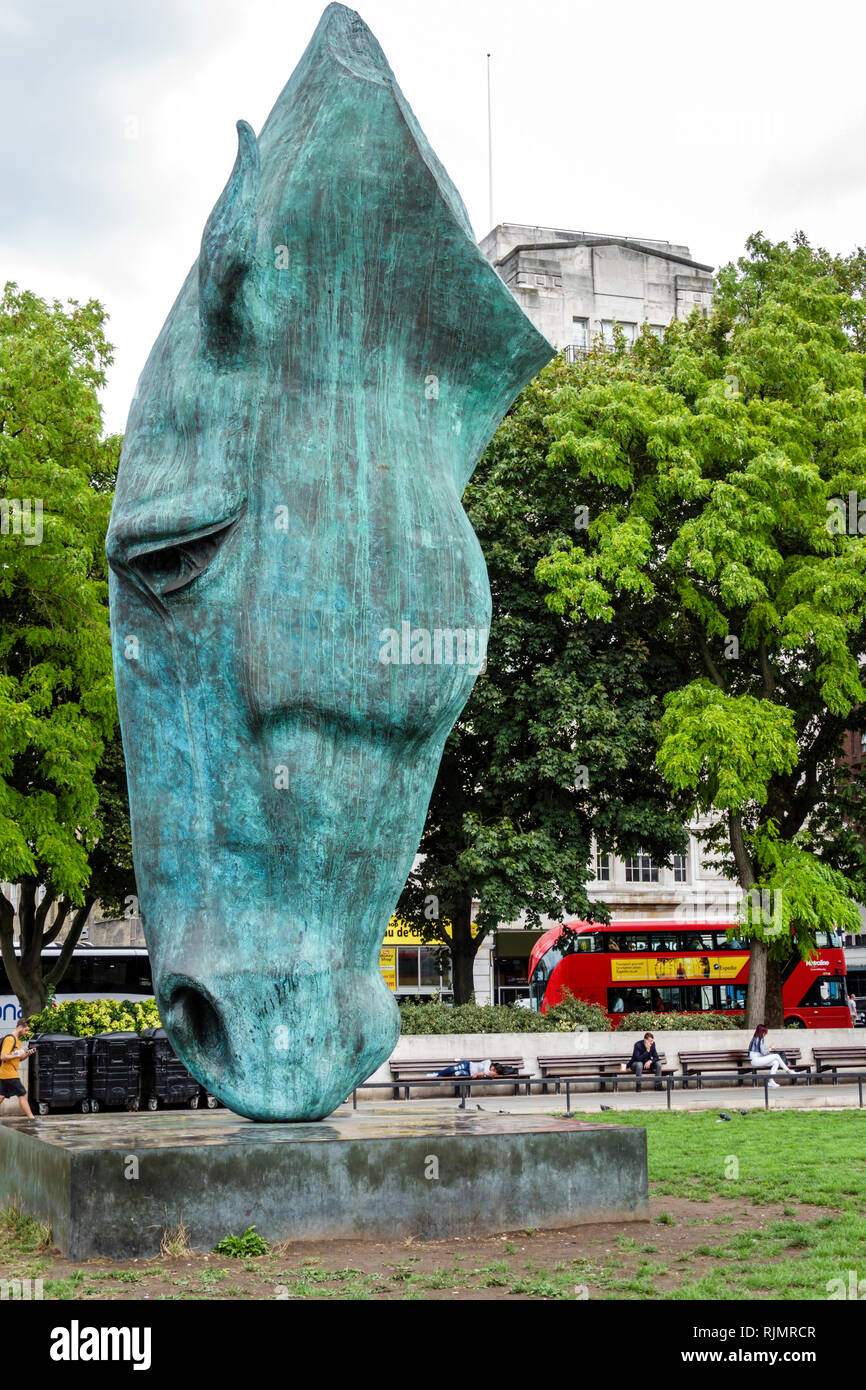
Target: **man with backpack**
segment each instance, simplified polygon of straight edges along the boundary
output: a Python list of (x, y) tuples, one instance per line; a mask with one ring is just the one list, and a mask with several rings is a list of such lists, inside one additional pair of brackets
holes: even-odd
[(17, 1097), (22, 1113), (28, 1118), (34, 1118), (28, 1102), (26, 1089), (17, 1076), (20, 1062), (34, 1053), (36, 1048), (28, 1049), (20, 1045), (29, 1031), (29, 1022), (22, 1017), (16, 1025), (14, 1033), (7, 1034), (0, 1044), (0, 1105), (5, 1098)]

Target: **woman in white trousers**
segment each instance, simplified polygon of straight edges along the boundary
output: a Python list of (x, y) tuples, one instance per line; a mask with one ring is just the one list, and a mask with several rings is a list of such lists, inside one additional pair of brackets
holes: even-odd
[[(777, 1052), (769, 1052), (766, 1040), (768, 1028), (764, 1025), (759, 1025), (749, 1045), (749, 1055), (751, 1066), (758, 1068), (770, 1067), (772, 1077), (780, 1070), (793, 1075), (792, 1070), (787, 1064), (784, 1058)], [(769, 1086), (778, 1087), (778, 1083), (772, 1079), (768, 1082)]]

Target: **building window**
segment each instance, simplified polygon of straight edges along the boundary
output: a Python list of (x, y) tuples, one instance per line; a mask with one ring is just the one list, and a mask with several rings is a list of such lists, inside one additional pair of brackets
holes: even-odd
[(410, 948), (399, 948), (397, 952), (397, 980), (399, 988), (417, 988), (419, 984), (419, 971), (418, 948), (412, 947)]
[(665, 332), (665, 325), (649, 324), (650, 330), (657, 339), (662, 340)]
[(611, 877), (611, 870), (610, 855), (606, 854), (596, 854), (596, 881), (609, 882)]
[(584, 350), (588, 347), (588, 320), (585, 318), (573, 318), (572, 323), (572, 347), (577, 349)]
[(625, 861), (625, 874), (626, 882), (646, 882), (659, 883), (659, 868), (652, 860), (650, 856), (642, 852), (636, 856), (629, 858)]
[(610, 347), (614, 346), (616, 328), (621, 331), (628, 346), (633, 345), (636, 339), (637, 331), (637, 324), (612, 320), (601, 320), (602, 337), (606, 346)]
[(675, 854), (673, 857), (673, 870), (675, 883), (683, 883), (687, 882), (687, 863), (686, 856), (681, 854)]
[(439, 954), (434, 948), (412, 946), (396, 948), (396, 983), (398, 990), (419, 990), (428, 993), (450, 988), (450, 966), (446, 965), (440, 973)]

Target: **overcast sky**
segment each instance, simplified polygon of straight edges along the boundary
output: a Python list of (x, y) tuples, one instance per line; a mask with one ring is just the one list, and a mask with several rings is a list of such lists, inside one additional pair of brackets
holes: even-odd
[[(478, 238), (488, 230), (486, 53), (492, 53), (494, 130), (494, 219), (664, 239), (688, 244), (695, 259), (716, 265), (737, 257), (749, 232), (760, 229), (780, 240), (801, 227), (813, 241), (844, 252), (866, 241), (866, 84), (861, 80), (866, 20), (850, 0), (657, 3), (593, 0), (366, 0), (359, 10), (379, 40), (424, 130), (467, 203)], [(3, 276), (48, 297), (97, 297), (107, 307), (116, 355), (104, 399), (107, 427), (122, 430), (136, 378), (197, 250), (203, 225), (227, 178), (236, 152), (235, 121), (242, 116), (258, 133), (316, 26), (324, 0), (39, 0), (0, 0), (0, 142), (3, 166), (0, 265)]]

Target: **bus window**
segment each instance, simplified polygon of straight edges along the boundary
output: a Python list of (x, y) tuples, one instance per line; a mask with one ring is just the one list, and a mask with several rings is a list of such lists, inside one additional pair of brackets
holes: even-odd
[(686, 933), (680, 938), (676, 949), (686, 952), (705, 951), (713, 948), (713, 936), (712, 932), (702, 933)]
[(619, 952), (624, 949), (621, 945), (619, 936), (611, 934), (607, 934), (604, 949), (609, 952)]
[(741, 1010), (745, 1009), (746, 991), (745, 985), (722, 985), (720, 989), (720, 1008), (728, 1010)]
[(581, 953), (595, 952), (597, 948), (595, 942), (596, 940), (594, 934), (585, 934), (578, 937), (576, 943), (576, 950)]
[(607, 1007), (609, 1013), (628, 1013), (649, 1011), (650, 1007), (649, 999), (639, 991), (634, 989), (615, 989), (607, 990)]
[(680, 949), (678, 937), (672, 934), (653, 934), (650, 939), (649, 950), (653, 952), (675, 952)]
[(636, 989), (630, 989), (625, 992), (625, 1012), (636, 1012), (649, 1011), (650, 1005), (648, 997)]
[(629, 933), (623, 937), (623, 949), (632, 952), (646, 952), (649, 948), (648, 938), (644, 933), (639, 934)]
[(843, 977), (824, 976), (814, 980), (811, 986), (801, 1001), (801, 1006), (817, 1007), (826, 1006), (838, 1006), (846, 1003), (845, 983)]
[(563, 960), (563, 953), (557, 945), (553, 945), (541, 956), (536, 965), (529, 982), (530, 986), (530, 998), (533, 1010), (540, 1012), (550, 978), (554, 969)]
[(94, 991), (90, 983), (92, 961), (86, 957), (75, 955), (74, 954), (57, 987), (58, 992), (65, 994), (81, 994)]
[[(80, 964), (89, 966), (87, 985), (87, 992), (105, 994), (111, 997), (123, 999), (126, 987), (126, 959), (119, 957), (95, 956), (89, 960), (79, 959)], [(70, 979), (69, 984), (65, 976), (60, 986), (66, 994), (76, 987)]]
[(153, 995), (152, 974), (148, 957), (135, 957), (127, 960), (126, 981), (126, 990), (133, 994), (142, 994)]
[(844, 944), (841, 936), (838, 932), (832, 931), (818, 931), (816, 934), (816, 943), (819, 948), (841, 948)]
[(676, 1012), (681, 1010), (680, 988), (663, 986), (651, 990), (650, 999), (652, 1012)]

